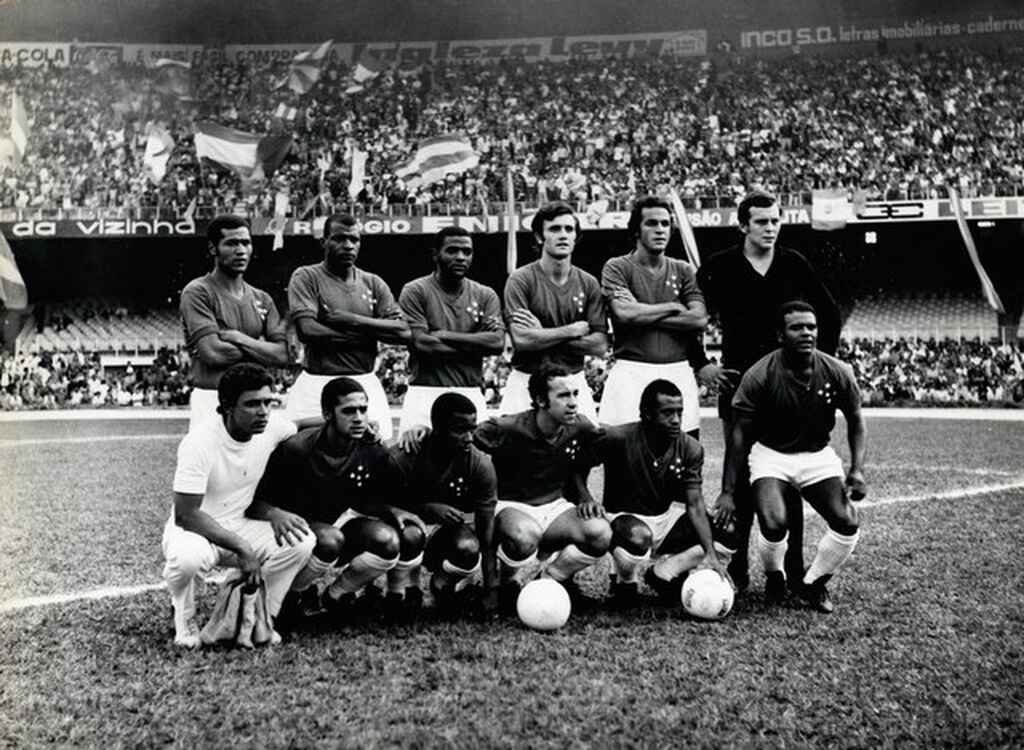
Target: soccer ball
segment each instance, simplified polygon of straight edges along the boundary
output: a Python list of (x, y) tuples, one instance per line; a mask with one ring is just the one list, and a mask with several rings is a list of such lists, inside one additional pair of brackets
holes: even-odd
[(533, 629), (541, 631), (553, 631), (565, 625), (571, 613), (571, 602), (567, 590), (554, 579), (544, 578), (531, 581), (523, 587), (517, 599), (517, 613), (522, 623)]
[(692, 573), (686, 579), (682, 588), (681, 599), (683, 607), (688, 614), (701, 619), (715, 620), (725, 617), (730, 611), (734, 601), (734, 592), (730, 582), (713, 569), (702, 569)]

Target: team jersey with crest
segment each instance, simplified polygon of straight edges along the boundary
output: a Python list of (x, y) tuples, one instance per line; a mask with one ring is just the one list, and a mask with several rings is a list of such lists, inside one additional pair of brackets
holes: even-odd
[[(311, 318), (321, 321), (326, 313), (344, 311), (376, 318), (388, 318), (398, 315), (400, 311), (388, 286), (381, 277), (354, 267), (352, 280), (346, 280), (330, 272), (325, 262), (296, 268), (288, 284), (288, 299), (292, 323), (303, 318)], [(341, 334), (339, 340), (313, 340), (305, 342), (304, 369), (313, 375), (342, 375), (363, 374), (373, 372), (378, 351), (377, 337), (366, 333), (349, 332)]]
[(493, 510), (497, 499), (497, 482), (492, 460), (473, 445), (468, 450), (457, 452), (450, 462), (440, 463), (434, 459), (432, 448), (434, 438), (430, 436), (423, 440), (420, 445), (409, 452), (404, 451), (396, 446), (391, 449), (393, 458), (402, 478), (402, 504), (415, 513), (417, 507), (429, 502), (441, 502), (452, 506), (465, 513)]
[[(578, 267), (572, 266), (566, 284), (557, 286), (544, 273), (538, 260), (515, 270), (507, 280), (504, 291), (504, 301), (506, 320), (515, 309), (528, 309), (545, 328), (561, 327), (579, 321), (588, 321), (591, 332), (607, 332), (607, 322), (600, 286), (595, 277)], [(514, 351), (512, 365), (516, 370), (533, 373), (543, 359), (562, 365), (575, 372), (583, 368), (584, 356), (572, 351), (566, 342), (544, 350), (535, 352)]]
[(600, 431), (588, 419), (581, 419), (572, 425), (563, 427), (550, 439), (542, 433), (537, 424), (535, 409), (489, 419), (477, 427), (474, 437), (476, 446), (491, 456), (498, 481), (498, 497), (504, 501), (513, 501), (539, 506), (565, 496), (571, 474), (588, 469), (587, 456), (591, 455), (592, 443)]
[[(498, 296), (491, 288), (470, 279), (463, 279), (459, 292), (451, 293), (442, 288), (433, 273), (406, 283), (399, 295), (399, 304), (411, 329), (427, 332), (442, 330), (463, 333), (472, 333), (504, 330)], [(410, 385), (453, 387), (472, 387), (482, 385), (482, 356), (476, 353), (459, 351), (452, 354), (425, 354), (410, 346), (409, 367), (410, 376), (408, 381)]]
[(604, 486), (603, 505), (607, 511), (653, 516), (666, 512), (674, 501), (685, 503), (688, 490), (701, 488), (704, 452), (700, 442), (685, 434), (670, 442), (667, 451), (658, 455), (652, 453), (640, 421), (606, 428), (593, 447), (595, 455), (604, 465)]
[(244, 282), (242, 297), (236, 298), (213, 280), (214, 276), (210, 273), (189, 282), (182, 292), (179, 307), (183, 325), (185, 341), (191, 360), (191, 371), (194, 387), (216, 390), (221, 376), (228, 366), (218, 366), (203, 361), (198, 355), (198, 342), (207, 335), (215, 334), (221, 330), (236, 330), (254, 338), (282, 344), (286, 339), (285, 324), (269, 294)]
[(812, 367), (809, 379), (805, 383), (783, 366), (783, 351), (779, 349), (759, 360), (746, 371), (732, 402), (734, 412), (753, 418), (754, 436), (759, 443), (782, 453), (813, 452), (821, 450), (829, 444), (837, 408), (845, 413), (860, 404), (860, 394), (851, 366), (827, 354), (816, 351), (812, 353)]
[[(704, 299), (697, 282), (694, 269), (690, 264), (680, 259), (665, 257), (662, 267), (656, 271), (637, 263), (630, 254), (609, 258), (602, 271), (602, 289), (611, 311), (611, 302), (616, 292), (628, 292), (636, 302), (648, 304), (678, 302), (685, 305), (695, 301), (703, 303)], [(668, 330), (649, 325), (631, 326), (615, 320), (613, 314), (614, 354), (619, 359), (658, 364), (687, 361), (687, 346), (694, 333)]]
[(364, 503), (390, 503), (397, 487), (398, 474), (389, 452), (377, 438), (368, 437), (350, 443), (346, 451), (339, 453), (333, 451), (326, 436), (326, 426), (314, 426), (303, 429), (280, 445), (272, 455), (256, 496), (271, 504), (299, 514), (309, 521), (332, 523), (348, 508), (359, 510)]

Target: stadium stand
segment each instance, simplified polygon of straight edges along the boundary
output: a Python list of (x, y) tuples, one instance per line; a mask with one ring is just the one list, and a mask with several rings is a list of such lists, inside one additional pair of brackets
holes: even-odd
[(843, 336), (848, 339), (953, 339), (957, 340), (970, 339), (988, 340), (998, 335), (997, 324), (991, 310), (980, 296), (969, 297), (946, 292), (930, 291), (914, 295), (908, 294), (899, 295), (889, 294), (873, 296), (857, 300), (854, 308), (843, 329)]

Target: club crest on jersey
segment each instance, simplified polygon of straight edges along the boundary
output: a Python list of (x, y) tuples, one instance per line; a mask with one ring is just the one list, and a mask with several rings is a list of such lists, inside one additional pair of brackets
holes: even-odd
[(681, 285), (676, 274), (670, 274), (666, 281), (666, 285), (672, 289), (674, 295), (678, 296), (681, 289)]
[(462, 498), (466, 492), (466, 483), (464, 477), (458, 476), (448, 481), (448, 487), (451, 498)]
[(363, 301), (367, 302), (371, 309), (375, 308), (377, 301), (373, 294), (371, 290), (365, 288), (360, 296)]
[(349, 472), (349, 479), (354, 483), (357, 488), (361, 488), (370, 480), (370, 472), (362, 464), (358, 464), (355, 470)]
[(836, 394), (835, 389), (831, 381), (826, 381), (823, 387), (816, 392), (824, 401), (827, 405), (831, 405), (834, 403)]
[(254, 298), (253, 302), (253, 306), (261, 322), (261, 323), (265, 321), (269, 313), (268, 307), (265, 307), (259, 299)]
[(483, 314), (479, 301), (472, 299), (466, 308), (466, 312), (475, 322), (479, 322), (482, 318)]
[(585, 296), (584, 292), (580, 291), (579, 293), (573, 294), (571, 298), (576, 307), (577, 313), (583, 313), (585, 308)]
[(570, 460), (575, 461), (579, 453), (580, 442), (578, 438), (574, 438), (568, 442), (564, 448), (564, 450)]

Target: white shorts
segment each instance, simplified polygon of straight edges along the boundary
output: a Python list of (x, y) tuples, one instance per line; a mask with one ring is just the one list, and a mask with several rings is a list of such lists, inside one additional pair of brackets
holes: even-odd
[[(303, 370), (289, 390), (284, 413), (286, 418), (296, 421), (302, 419), (319, 418), (323, 417), (320, 399), (323, 388), (328, 382), (340, 376), (334, 375), (313, 375)], [(393, 436), (393, 426), (387, 397), (381, 382), (374, 372), (364, 374), (346, 375), (361, 384), (365, 390), (368, 398), (368, 420), (377, 423), (379, 434), (385, 441)]]
[(761, 478), (775, 478), (789, 483), (801, 489), (833, 477), (843, 480), (844, 474), (841, 460), (829, 445), (817, 452), (781, 453), (757, 442), (752, 447), (749, 456), (750, 484)]
[(651, 529), (653, 537), (652, 550), (656, 553), (673, 527), (686, 514), (687, 510), (685, 503), (673, 502), (665, 512), (659, 515), (653, 516), (624, 512), (606, 512), (606, 518), (611, 522), (621, 516), (631, 516), (643, 522)]
[(682, 431), (687, 432), (700, 428), (699, 391), (693, 370), (686, 361), (661, 364), (646, 363), (628, 360), (616, 360), (609, 372), (605, 383), (600, 406), (600, 423), (607, 425), (616, 425), (638, 421), (640, 417), (639, 409), (642, 392), (653, 381), (660, 378), (673, 383), (680, 389), (683, 399)]
[(454, 392), (462, 394), (471, 400), (476, 408), (478, 422), (483, 421), (487, 416), (487, 404), (479, 387), (469, 387), (417, 386), (413, 385), (408, 387), (404, 397), (399, 428), (400, 433), (404, 432), (414, 426), (419, 425), (431, 426), (430, 414), (433, 403), (442, 394), (448, 392)]
[(497, 518), (504, 509), (511, 509), (527, 515), (539, 525), (543, 534), (557, 518), (568, 510), (575, 510), (576, 506), (564, 498), (559, 498), (539, 506), (535, 506), (520, 502), (498, 500), (495, 509), (495, 518)]
[(193, 388), (189, 400), (190, 412), (189, 431), (202, 422), (214, 417), (219, 417), (217, 410), (219, 403), (218, 393), (217, 389)]
[[(518, 413), (533, 408), (528, 388), (529, 374), (512, 368), (509, 374), (502, 395), (499, 411), (501, 415)], [(583, 370), (571, 375), (572, 384), (579, 388), (578, 407), (578, 413), (587, 417), (596, 427), (597, 423), (597, 412), (591, 389), (587, 383)]]
[(350, 508), (344, 511), (331, 525), (340, 530), (345, 524), (354, 519), (359, 518), (375, 518), (361, 513)]

